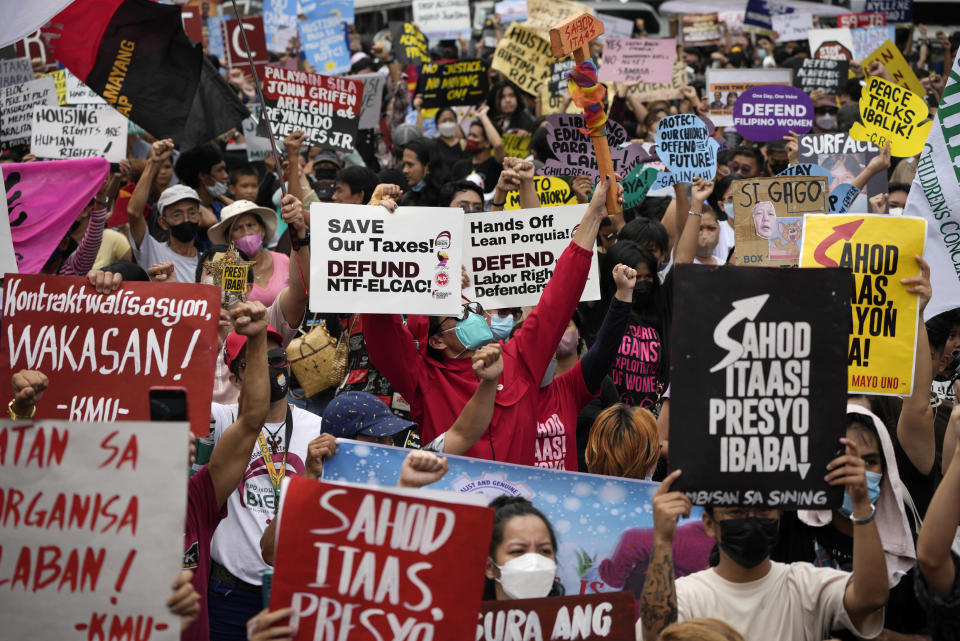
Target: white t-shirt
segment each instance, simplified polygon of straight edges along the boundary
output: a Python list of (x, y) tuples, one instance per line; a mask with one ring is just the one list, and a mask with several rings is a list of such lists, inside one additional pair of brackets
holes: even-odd
[(732, 224), (733, 220), (728, 221), (718, 221), (719, 231), (718, 242), (712, 254), (717, 260), (720, 265), (726, 264), (730, 250), (735, 246), (735, 232)]
[(830, 568), (818, 568), (809, 563), (787, 564), (772, 562), (770, 571), (764, 578), (748, 583), (735, 583), (722, 579), (713, 567), (675, 580), (679, 622), (696, 617), (710, 617), (722, 620), (737, 629), (747, 641), (821, 641), (829, 637), (831, 630), (845, 628), (864, 638), (875, 638), (883, 629), (883, 609), (871, 614), (859, 630), (853, 625), (843, 605), (844, 591), (852, 574)]
[(187, 257), (174, 252), (167, 243), (161, 243), (151, 236), (149, 232), (145, 232), (139, 247), (137, 245), (131, 231), (128, 235), (134, 260), (145, 270), (155, 264), (163, 262), (169, 262), (173, 263), (177, 281), (181, 283), (195, 283), (198, 255)]
[[(261, 572), (270, 567), (262, 560), (260, 538), (275, 515), (275, 495), (273, 486), (257, 442), (251, 454), (249, 464), (239, 488), (230, 494), (228, 501), (228, 515), (218, 526), (212, 539), (211, 554), (213, 560), (225, 567), (236, 577), (251, 584), (261, 585)], [(292, 407), (293, 428), (290, 447), (286, 459), (286, 474), (292, 476), (304, 474), (308, 443), (321, 434), (321, 417), (296, 407)], [(211, 413), (215, 423), (215, 441), (219, 441), (223, 433), (233, 422), (237, 414), (237, 405), (212, 404)], [(275, 433), (281, 441), (280, 454), (272, 458), (276, 469), (280, 469), (282, 454), (287, 448), (284, 442), (285, 422), (264, 424), (263, 434), (266, 438)]]

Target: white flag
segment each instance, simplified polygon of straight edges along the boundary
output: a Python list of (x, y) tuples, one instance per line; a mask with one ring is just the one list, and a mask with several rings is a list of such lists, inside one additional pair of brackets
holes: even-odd
[(11, 11), (5, 11), (3, 19), (0, 23), (0, 47), (4, 47), (23, 39), (40, 28), (70, 4), (74, 0), (33, 0), (27, 3), (21, 3), (16, 8), (8, 7)]

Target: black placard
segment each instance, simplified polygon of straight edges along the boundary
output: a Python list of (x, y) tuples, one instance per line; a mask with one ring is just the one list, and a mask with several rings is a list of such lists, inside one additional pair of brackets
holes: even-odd
[(476, 105), (482, 102), (487, 97), (489, 80), (487, 63), (481, 60), (462, 60), (449, 63), (425, 63), (421, 68), (416, 92), (423, 95), (423, 107), (428, 109), (445, 106)]
[(392, 46), (392, 52), (395, 59), (403, 65), (418, 65), (430, 61), (428, 39), (413, 23), (391, 22), (390, 26)]
[(818, 89), (831, 96), (837, 95), (848, 77), (849, 67), (849, 61), (841, 60), (807, 58), (802, 61), (802, 66), (795, 70), (793, 85), (808, 94)]

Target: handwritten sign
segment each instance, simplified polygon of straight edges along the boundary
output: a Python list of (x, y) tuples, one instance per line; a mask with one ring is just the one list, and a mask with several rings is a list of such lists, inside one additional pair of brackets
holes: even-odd
[(531, 135), (511, 134), (504, 134), (501, 136), (506, 156), (520, 158), (526, 158), (529, 154), (531, 139)]
[(65, 70), (66, 105), (106, 105), (108, 104), (104, 99), (76, 77), (69, 70)]
[(722, 34), (717, 12), (702, 14), (684, 14), (680, 16), (680, 40), (686, 46), (702, 46), (719, 44), (722, 38)]
[(655, 140), (657, 155), (668, 170), (659, 174), (654, 189), (666, 187), (679, 183), (692, 183), (698, 176), (711, 181), (716, 173), (717, 162), (716, 158), (720, 143), (711, 137), (706, 123), (694, 114), (677, 114), (670, 116), (664, 116), (658, 124)]
[(878, 26), (852, 29), (851, 32), (853, 38), (854, 48), (854, 58), (857, 60), (863, 60), (880, 47), (887, 41), (893, 41), (895, 37), (895, 28), (892, 24), (887, 26)]
[(567, 18), (581, 13), (594, 14), (593, 10), (588, 6), (572, 0), (527, 0), (528, 19), (522, 23), (523, 27), (536, 33), (544, 39), (548, 39), (550, 29)]
[(706, 69), (706, 96), (709, 101), (709, 117), (716, 127), (731, 126), (733, 123), (734, 106), (741, 93), (753, 87), (767, 85), (792, 85), (792, 69), (739, 69), (735, 70), (717, 69)]
[(825, 59), (804, 58), (794, 77), (794, 86), (809, 94), (814, 91), (819, 90), (830, 96), (836, 96), (847, 79), (849, 70), (849, 61)]
[(364, 83), (363, 92), (363, 98), (358, 125), (358, 129), (377, 129), (379, 125), (383, 100), (383, 94), (386, 83), (386, 76), (378, 73), (352, 75), (354, 79), (360, 80)]
[(624, 189), (624, 208), (627, 209), (639, 206), (645, 198), (647, 193), (655, 182), (659, 173), (655, 168), (642, 165), (637, 165), (631, 171), (621, 183)]
[(854, 123), (850, 130), (850, 136), (857, 140), (872, 142), (880, 147), (889, 142), (891, 147), (891, 155), (899, 157), (918, 155), (922, 150), (933, 121), (928, 119), (928, 108), (922, 96), (887, 81), (877, 76), (867, 78), (867, 85), (861, 95), (859, 103), (862, 122)]
[(854, 61), (854, 45), (851, 30), (846, 28), (830, 28), (828, 29), (813, 29), (808, 32), (808, 40), (812, 57), (817, 58)]
[(428, 38), (436, 40), (450, 38), (469, 37), (471, 29), (470, 20), (470, 10), (468, 0), (412, 0), (413, 20)]
[(740, 135), (747, 140), (761, 142), (780, 140), (791, 133), (804, 134), (812, 129), (814, 116), (814, 106), (809, 96), (801, 90), (790, 86), (769, 85), (749, 88), (741, 94), (734, 107), (733, 123)]
[(31, 131), (31, 150), (38, 158), (51, 159), (81, 158), (102, 156), (111, 162), (117, 163), (126, 158), (127, 134), (127, 119), (114, 109), (107, 107), (66, 107), (34, 107)]
[(66, 69), (59, 69), (59, 70), (47, 73), (40, 77), (45, 78), (51, 78), (54, 80), (57, 97), (57, 104), (60, 106), (67, 106), (66, 75), (70, 72)]
[(347, 39), (347, 25), (354, 21), (354, 3), (350, 0), (326, 0), (315, 3), (312, 7), (303, 9), (305, 19), (298, 23), (301, 45), (308, 67), (311, 72), (335, 75), (349, 71), (351, 54)]
[(456, 314), (460, 306), (460, 268), (464, 242), (463, 209), (456, 208), (401, 207), (393, 216), (384, 217), (382, 207), (315, 203), (311, 206), (312, 238), (310, 309), (314, 310), (371, 313), (415, 313), (446, 315)]
[(251, 162), (262, 161), (272, 150), (269, 138), (258, 134), (258, 126), (261, 116), (262, 107), (258, 104), (251, 104), (249, 107), (252, 115), (242, 120), (242, 133), (244, 141), (247, 160)]
[(575, 60), (571, 57), (567, 57), (562, 60), (551, 62), (549, 79), (541, 89), (540, 93), (542, 113), (547, 114), (557, 113), (563, 105), (564, 95), (568, 90), (568, 82), (565, 74), (576, 65)]
[(628, 93), (641, 101), (664, 100), (671, 100), (679, 97), (681, 89), (688, 85), (688, 77), (685, 64), (679, 60), (673, 67), (671, 78), (669, 82), (658, 83), (650, 82), (640, 82), (629, 87)]
[[(464, 251), (464, 263), (473, 286), (474, 296), (485, 308), (494, 309), (536, 305), (555, 268), (556, 261), (570, 243), (575, 228), (579, 225), (587, 206), (579, 205), (471, 214), (465, 218), (470, 239)], [(598, 300), (600, 296), (598, 273), (595, 261), (581, 297), (582, 301)]]
[(272, 52), (284, 53), (297, 33), (297, 3), (290, 0), (265, 0), (263, 6), (263, 19), (267, 48)]
[(0, 475), (4, 480), (3, 503), (7, 511), (0, 528), (4, 554), (0, 560), (0, 576), (4, 585), (3, 611), (0, 617), (6, 635), (19, 638), (35, 636), (40, 625), (47, 637), (66, 639), (105, 637), (107, 630), (137, 630), (140, 635), (161, 641), (174, 641), (180, 637), (180, 620), (164, 605), (182, 563), (183, 516), (186, 510), (186, 450), (172, 445), (186, 442), (187, 428), (185, 423), (36, 421), (31, 422), (0, 421), (0, 440), (7, 445), (0, 460)]
[(34, 106), (56, 106), (58, 102), (54, 79), (48, 76), (21, 84), (4, 87), (0, 90), (0, 97), (2, 97), (2, 109), (0, 109), (0, 146), (6, 147), (30, 141), (33, 110)]
[(58, 276), (8, 275), (3, 290), (3, 338), (0, 342), (0, 375), (7, 378), (20, 369), (41, 370), (51, 381), (37, 410), (37, 418), (79, 421), (146, 420), (150, 418), (149, 388), (156, 386), (184, 387), (188, 392), (188, 409), (191, 427), (199, 437), (209, 433), (209, 412), (213, 381), (209, 374), (214, 369), (216, 354), (216, 329), (219, 317), (220, 290), (206, 285), (125, 282), (117, 292), (107, 295), (98, 294), (85, 279)]
[(791, 12), (771, 16), (772, 30), (777, 33), (777, 42), (802, 41), (807, 40), (808, 36), (808, 31), (813, 28), (813, 13), (803, 12)]
[[(552, 114), (547, 117), (547, 143), (554, 157), (547, 160), (540, 173), (546, 176), (573, 176), (587, 174), (597, 179), (599, 175), (596, 158), (590, 137), (580, 130), (585, 127), (584, 118), (579, 114)], [(619, 123), (608, 121), (606, 127), (607, 140), (610, 148), (614, 171), (620, 175), (626, 175), (636, 165), (654, 158), (638, 143), (620, 147), (628, 140), (626, 131)]]
[(908, 292), (900, 279), (916, 276), (920, 272), (913, 256), (923, 254), (927, 220), (921, 218), (859, 215), (806, 216), (802, 242), (801, 267), (840, 267), (850, 269), (854, 277), (851, 296), (852, 320), (847, 363), (848, 387), (850, 393), (880, 394), (906, 396), (911, 393), (913, 386), (918, 309), (917, 296)]
[(484, 100), (488, 92), (488, 71), (486, 62), (481, 60), (459, 60), (451, 63), (424, 63), (419, 74), (417, 92), (423, 95), (423, 108), (435, 108), (445, 106), (469, 105), (478, 104)]
[(263, 18), (259, 16), (242, 17), (242, 22), (234, 18), (226, 18), (221, 23), (221, 27), (227, 68), (246, 66), (248, 70), (249, 63), (243, 37), (245, 35), (253, 61), (258, 73), (262, 73), (263, 67), (268, 63), (270, 59), (267, 47)]
[(396, 59), (404, 66), (415, 65), (430, 62), (428, 38), (412, 23), (392, 22), (390, 24), (392, 39), (392, 50)]
[(505, 628), (517, 634), (515, 638), (531, 641), (590, 641), (631, 639), (635, 636), (634, 619), (634, 595), (626, 591), (619, 592), (534, 599), (491, 601), (483, 601), (477, 625), (477, 641), (500, 641), (505, 637), (501, 634)]
[(24, 57), (5, 60), (0, 60), (0, 88), (12, 85), (16, 85), (28, 82), (34, 80), (35, 76), (29, 59)]
[(886, 25), (886, 15), (878, 12), (873, 12), (869, 13), (858, 13), (842, 14), (837, 16), (837, 27), (846, 27), (851, 29)]
[[(675, 342), (671, 348), (672, 380), (671, 405), (671, 437), (699, 447), (670, 449), (670, 468), (685, 470), (673, 486), (697, 505), (763, 505), (784, 509), (807, 508), (824, 509), (841, 505), (842, 488), (830, 486), (824, 478), (844, 430), (846, 333), (849, 322), (849, 272), (845, 270), (775, 270), (746, 267), (705, 268), (680, 264), (675, 275)], [(689, 329), (694, 325), (715, 328), (705, 339)]]
[(498, 71), (525, 92), (535, 94), (539, 85), (548, 79), (554, 58), (550, 43), (535, 32), (514, 22), (509, 28), (504, 38), (500, 40), (495, 50), (491, 68)]
[(604, 33), (598, 39), (603, 42), (605, 38), (613, 37), (630, 39), (633, 35), (634, 25), (634, 21), (611, 15), (598, 12), (594, 15), (602, 22), (604, 29)]
[(912, 23), (913, 19), (913, 10), (914, 0), (867, 0), (864, 8), (866, 12), (879, 12), (884, 14), (888, 24), (905, 25)]
[[(575, 204), (575, 196), (566, 180), (544, 176), (534, 176), (534, 185), (537, 192), (541, 207)], [(507, 192), (504, 210), (520, 210), (519, 190)]]
[(676, 41), (672, 39), (630, 39), (608, 38), (604, 42), (603, 63), (599, 69), (598, 79), (603, 82), (610, 81), (632, 83), (644, 81), (655, 82), (669, 82), (672, 77), (672, 68), (676, 59)]
[(874, 61), (880, 61), (887, 70), (894, 82), (900, 86), (920, 95), (925, 95), (926, 91), (907, 61), (899, 50), (894, 44), (892, 40), (887, 40), (872, 53), (864, 59), (862, 65), (865, 70)]

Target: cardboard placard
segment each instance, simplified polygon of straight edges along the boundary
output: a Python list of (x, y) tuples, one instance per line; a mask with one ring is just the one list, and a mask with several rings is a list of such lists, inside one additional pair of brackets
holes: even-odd
[(760, 266), (796, 266), (799, 259), (804, 214), (811, 213), (825, 214), (829, 212), (829, 190), (827, 178), (820, 176), (778, 176), (770, 178), (756, 178), (733, 181), (733, 192), (735, 239), (735, 256), (737, 265)]
[(363, 82), (355, 79), (315, 74), (268, 65), (264, 70), (263, 89), (267, 113), (272, 123), (274, 135), (280, 141), (297, 129), (302, 129), (311, 143), (333, 150), (350, 151), (354, 149), (363, 99)]
[(842, 267), (853, 271), (854, 283), (851, 292), (852, 329), (850, 333), (847, 369), (849, 394), (910, 395), (913, 387), (918, 309), (918, 297), (908, 292), (901, 279), (917, 276), (921, 271), (913, 256), (923, 256), (927, 220), (920, 218), (880, 215), (845, 215), (805, 216), (800, 267)]
[(860, 98), (859, 105), (862, 122), (854, 123), (849, 132), (851, 137), (858, 140), (871, 142), (880, 147), (889, 142), (892, 156), (905, 157), (916, 155), (921, 152), (932, 125), (934, 121), (928, 119), (928, 108), (922, 94), (914, 93), (877, 76), (869, 77)]
[(81, 106), (69, 108), (55, 107), (34, 107), (31, 129), (31, 150), (38, 158), (51, 159), (81, 158), (103, 156), (111, 163), (117, 163), (126, 158), (127, 136), (127, 118), (110, 107)]
[(854, 58), (857, 60), (863, 60), (868, 57), (876, 50), (888, 41), (892, 42), (895, 38), (895, 28), (892, 24), (885, 26), (877, 26), (853, 29), (851, 31), (854, 44)]
[(390, 639), (401, 628), (417, 639), (463, 639), (472, 636), (482, 596), (487, 547), (476, 545), (476, 537), (487, 541), (492, 533), (493, 513), (484, 502), (450, 493), (314, 481), (289, 476), (283, 482), (274, 572), (270, 597), (270, 610), (293, 606), (299, 629), (295, 639), (303, 641), (338, 636), (358, 641)]
[[(263, 68), (270, 60), (266, 42), (263, 18), (259, 16), (242, 17), (242, 24), (235, 18), (226, 18), (220, 23), (224, 49), (226, 66), (230, 68), (244, 68), (249, 74), (249, 62), (244, 44), (243, 36), (246, 35), (246, 41), (249, 46), (253, 61), (258, 74), (262, 74)], [(241, 27), (245, 33), (241, 35)]]
[(656, 82), (670, 82), (672, 75), (672, 68), (676, 60), (676, 39), (624, 39), (608, 37), (604, 40), (603, 61), (598, 73), (598, 79), (602, 82), (624, 82), (630, 84), (643, 81)]
[(310, 71), (315, 73), (340, 74), (349, 71), (351, 54), (347, 38), (347, 25), (354, 21), (354, 6), (352, 0), (326, 0), (321, 3), (317, 3), (312, 10), (303, 9), (306, 18), (299, 23), (300, 44)]
[(535, 95), (538, 86), (547, 81), (550, 76), (552, 63), (556, 61), (549, 42), (519, 23), (513, 23), (496, 47), (491, 68), (498, 71), (525, 92)]
[(681, 89), (688, 85), (689, 80), (685, 65), (682, 61), (678, 61), (673, 68), (670, 82), (660, 83), (642, 82), (632, 85), (627, 92), (642, 101), (663, 100), (671, 100), (679, 97)]
[(802, 12), (791, 12), (771, 16), (772, 30), (777, 33), (777, 42), (800, 41), (808, 40), (808, 31), (813, 28), (812, 13)]
[(718, 18), (718, 14), (716, 12), (703, 14), (684, 14), (680, 16), (680, 40), (686, 46), (703, 46), (719, 44), (723, 36)]
[(853, 38), (850, 28), (830, 28), (828, 29), (813, 29), (808, 32), (808, 41), (812, 57), (817, 58), (851, 61), (855, 59)]
[(526, 135), (506, 133), (501, 136), (506, 156), (525, 159), (529, 154), (531, 139), (531, 135)]
[(567, 18), (581, 13), (585, 13), (593, 15), (594, 11), (589, 7), (573, 0), (527, 0), (528, 19), (520, 24), (527, 29), (533, 31), (543, 38), (549, 41), (549, 30), (555, 25)]
[(28, 82), (34, 80), (35, 76), (29, 59), (24, 57), (5, 60), (0, 60), (0, 88), (12, 85), (16, 85)]
[[(879, 148), (873, 143), (855, 140), (845, 133), (826, 133), (801, 136), (798, 141), (798, 152), (801, 163), (811, 163), (825, 169), (830, 178), (831, 190), (839, 185), (852, 183), (854, 178), (862, 172), (873, 158), (879, 154)], [(865, 194), (858, 196), (848, 211), (866, 213), (869, 209), (868, 198), (887, 191), (887, 179), (886, 172), (878, 172), (868, 181)]]
[(502, 641), (504, 629), (523, 635), (514, 638), (532, 641), (590, 641), (631, 639), (635, 635), (634, 594), (624, 591), (611, 593), (516, 600), (483, 601), (477, 625), (477, 641)]
[(430, 40), (437, 40), (464, 37), (469, 37), (471, 30), (469, 0), (412, 0), (413, 21)]
[(862, 65), (865, 70), (873, 61), (878, 60), (882, 63), (895, 83), (920, 95), (926, 95), (926, 90), (920, 82), (910, 65), (899, 50), (894, 44), (892, 40), (888, 40), (881, 45), (872, 53), (863, 60)]
[[(600, 177), (596, 158), (590, 137), (581, 130), (585, 125), (583, 116), (579, 114), (552, 114), (547, 117), (547, 143), (555, 157), (548, 159), (539, 173), (546, 176), (574, 176), (588, 174), (596, 180)], [(606, 123), (606, 131), (614, 171), (620, 175), (626, 175), (638, 164), (653, 159), (638, 142), (624, 147), (619, 146), (628, 140), (626, 130), (613, 120)]]
[(187, 403), (192, 431), (200, 437), (209, 434), (209, 413), (213, 381), (209, 373), (213, 371), (217, 352), (216, 334), (220, 305), (220, 290), (206, 285), (125, 282), (117, 292), (107, 295), (98, 294), (85, 278), (27, 275), (7, 276), (3, 299), (3, 339), (0, 343), (0, 375), (10, 379), (11, 374), (24, 368), (44, 371), (51, 383), (37, 407), (37, 418), (81, 421), (146, 420), (150, 418), (149, 389), (156, 386), (182, 387), (187, 390)]
[(547, 88), (548, 93), (552, 97), (560, 97), (566, 92), (568, 92), (568, 80), (566, 76), (567, 72), (574, 68), (577, 64), (571, 56), (558, 61), (552, 62), (550, 66), (550, 75)]
[[(488, 309), (497, 309), (536, 305), (554, 270), (556, 261), (571, 242), (574, 230), (580, 223), (588, 205), (577, 205), (472, 214), (466, 218), (469, 240), (464, 249), (463, 259), (474, 290), (472, 298)], [(600, 296), (598, 273), (595, 254), (589, 276), (580, 301), (598, 300)]]
[(744, 139), (756, 142), (764, 142), (781, 140), (792, 132), (800, 135), (809, 132), (813, 125), (814, 115), (814, 105), (809, 96), (803, 91), (792, 86), (766, 85), (748, 89), (741, 94), (734, 107), (733, 123), (739, 133)]
[(869, 13), (858, 13), (842, 14), (837, 16), (837, 27), (858, 28), (863, 28), (873, 26), (881, 26), (886, 25), (886, 15), (878, 12), (873, 12)]
[[(682, 491), (697, 505), (763, 505), (785, 509), (827, 509), (840, 506), (843, 487), (829, 485), (824, 477), (844, 434), (846, 339), (850, 316), (848, 270), (775, 270), (746, 267), (707, 268), (687, 264), (675, 266), (675, 304), (671, 352), (671, 438), (699, 446), (670, 449), (669, 468), (684, 470), (671, 489)], [(714, 328), (706, 340), (691, 327)]]
[(4, 87), (0, 90), (0, 96), (3, 100), (0, 104), (0, 147), (6, 148), (16, 144), (29, 142), (31, 135), (31, 125), (34, 106), (58, 106), (58, 100), (53, 77), (47, 76), (21, 84)]
[(0, 439), (7, 445), (0, 461), (0, 475), (4, 480), (3, 503), (7, 511), (0, 530), (4, 551), (0, 564), (5, 591), (2, 621), (6, 635), (25, 638), (36, 634), (39, 624), (47, 637), (66, 639), (106, 637), (108, 629), (117, 638), (137, 633), (159, 641), (174, 641), (180, 637), (180, 619), (165, 606), (183, 562), (182, 540), (187, 493), (186, 423), (147, 422), (73, 422), (46, 420), (31, 422), (2, 420), (0, 424)]
[(392, 38), (392, 51), (395, 57), (403, 66), (416, 65), (430, 61), (428, 38), (413, 23), (391, 22), (390, 26)]
[(788, 69), (738, 69), (734, 70), (716, 69), (706, 69), (706, 96), (710, 102), (709, 111), (709, 117), (716, 127), (732, 126), (733, 122), (733, 114), (736, 101), (741, 93), (753, 87), (767, 85), (792, 85), (792, 71)]
[(678, 183), (692, 183), (698, 176), (711, 181), (716, 174), (719, 143), (711, 136), (706, 123), (694, 114), (678, 114), (670, 116), (664, 116), (658, 124), (655, 140), (657, 156), (667, 169), (660, 173), (653, 188), (657, 189), (671, 186)]
[(816, 90), (822, 91), (829, 96), (836, 96), (848, 79), (849, 67), (849, 61), (824, 59), (804, 58), (801, 66), (796, 70), (793, 82), (794, 86), (809, 94)]
[(368, 73), (366, 74), (357, 74), (351, 77), (364, 82), (363, 98), (358, 125), (358, 129), (377, 129), (379, 125), (383, 101), (383, 95), (387, 77), (379, 73)]
[[(541, 207), (576, 204), (576, 198), (569, 184), (563, 179), (544, 176), (535, 176), (533, 180), (537, 192)], [(506, 194), (505, 210), (520, 210), (519, 191), (511, 191)]]
[(447, 106), (472, 105), (481, 103), (487, 96), (489, 83), (487, 62), (479, 60), (460, 60), (448, 63), (429, 62), (422, 65), (418, 78), (417, 92), (423, 95), (423, 105), (425, 109)]
[(417, 313), (433, 315), (455, 315), (460, 308), (460, 265), (465, 242), (463, 210), (458, 208), (402, 207), (388, 217), (382, 207), (315, 203), (311, 206), (312, 236), (310, 309), (314, 311), (332, 311), (370, 313)]
[(913, 19), (913, 10), (914, 0), (867, 0), (864, 9), (867, 12), (875, 12), (884, 13), (887, 24), (904, 25), (908, 25), (912, 23)]

